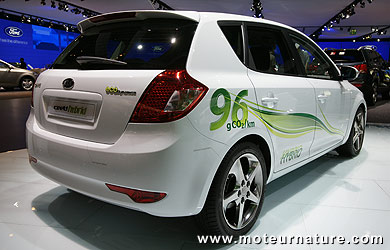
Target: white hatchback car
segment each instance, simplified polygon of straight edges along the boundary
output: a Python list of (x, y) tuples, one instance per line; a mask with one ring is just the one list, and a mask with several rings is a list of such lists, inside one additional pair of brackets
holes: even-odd
[[(269, 21), (230, 14), (164, 11), (131, 11), (106, 14), (87, 19), (77, 24), (82, 33), (58, 58), (50, 69), (40, 75), (35, 85), (31, 113), (27, 122), (27, 143), (32, 167), (41, 174), (73, 190), (104, 201), (158, 216), (170, 217), (195, 215), (210, 234), (240, 235), (248, 232), (257, 219), (263, 203), (265, 184), (335, 149), (344, 155), (355, 156), (361, 151), (365, 128), (366, 106), (361, 92), (349, 83), (330, 59), (315, 43), (303, 34), (285, 25)], [(351, 68), (342, 68), (353, 78), (357, 73)]]

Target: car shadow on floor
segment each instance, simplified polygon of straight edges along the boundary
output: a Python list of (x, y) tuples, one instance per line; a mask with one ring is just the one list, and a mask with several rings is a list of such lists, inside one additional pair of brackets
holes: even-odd
[[(38, 205), (42, 207), (42, 203), (47, 202), (47, 198), (60, 191), (61, 195), (48, 204), (45, 212), (36, 211), (36, 215), (43, 221), (71, 240), (86, 248), (107, 249), (211, 249), (231, 248), (231, 245), (224, 245), (198, 244), (197, 235), (205, 234), (197, 226), (193, 217), (171, 218), (162, 218), (116, 206), (73, 192), (66, 192), (65, 187), (57, 187), (36, 197), (32, 202), (32, 207)], [(333, 154), (326, 155), (274, 181), (268, 185), (266, 193), (265, 203), (276, 195), (280, 196), (270, 205), (265, 206), (261, 213), (259, 218), (251, 232), (262, 225), (261, 221), (267, 216), (272, 216), (273, 208), (308, 187), (324, 174), (331, 176), (334, 169), (342, 163), (343, 167), (342, 174), (347, 175), (353, 168), (357, 166), (356, 162), (363, 162), (367, 157), (367, 152), (363, 150), (359, 156), (359, 160), (343, 158)], [(321, 198), (321, 194), (324, 196), (334, 187), (330, 186), (321, 190), (320, 196), (316, 193), (317, 198)], [(289, 223), (293, 222), (299, 218), (292, 214)], [(280, 225), (280, 233), (284, 226)], [(53, 227), (53, 218), (56, 223)], [(261, 245), (256, 247), (260, 249)]]

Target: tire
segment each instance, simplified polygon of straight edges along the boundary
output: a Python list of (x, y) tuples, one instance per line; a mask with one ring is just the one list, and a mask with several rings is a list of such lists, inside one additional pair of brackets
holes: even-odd
[(246, 142), (234, 146), (227, 154), (221, 164), (215, 176), (212, 184), (205, 204), (202, 211), (196, 218), (200, 226), (210, 235), (231, 235), (234, 237), (245, 234), (249, 231), (256, 221), (259, 215), (264, 199), (265, 184), (267, 179), (267, 174), (265, 161), (263, 156), (259, 149), (254, 143)]
[(22, 77), (19, 83), (19, 87), (23, 90), (28, 91), (32, 90), (34, 83), (34, 79), (30, 77)]
[(359, 108), (356, 114), (355, 115), (354, 119), (349, 136), (349, 137), (345, 144), (336, 149), (337, 152), (342, 156), (350, 157), (354, 157), (358, 155), (360, 153), (363, 143), (365, 132), (365, 116), (364, 112), (362, 108)]

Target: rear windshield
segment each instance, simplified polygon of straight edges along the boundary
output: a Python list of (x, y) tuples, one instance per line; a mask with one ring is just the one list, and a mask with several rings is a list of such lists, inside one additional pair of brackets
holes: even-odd
[(358, 50), (328, 50), (324, 52), (326, 52), (334, 62), (346, 62), (344, 63), (353, 62), (363, 62), (364, 60), (364, 58), (362, 52)]
[[(54, 63), (52, 68), (59, 69), (179, 69), (184, 69), (192, 40), (197, 24), (195, 21), (172, 19), (148, 19), (146, 20), (116, 23), (92, 28), (85, 33), (81, 35), (71, 44), (67, 47)], [(79, 59), (84, 57), (84, 61)]]

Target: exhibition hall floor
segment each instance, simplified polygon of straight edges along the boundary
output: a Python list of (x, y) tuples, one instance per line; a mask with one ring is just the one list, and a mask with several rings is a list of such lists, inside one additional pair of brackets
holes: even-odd
[(376, 249), (385, 250), (390, 248), (390, 165), (387, 156), (390, 152), (390, 128), (369, 126), (367, 130), (364, 145), (361, 154), (353, 159), (343, 158), (331, 153), (269, 184), (262, 213), (249, 235), (300, 236), (312, 235), (331, 236), (342, 236), (349, 240), (352, 236), (381, 235), (384, 239), (384, 245), (271, 245), (259, 244), (201, 245), (197, 243), (197, 235), (202, 234), (195, 224), (192, 218), (160, 218), (118, 207), (69, 191), (37, 174), (29, 165), (26, 149), (0, 154), (0, 249), (57, 249), (191, 249), (320, 249)]

